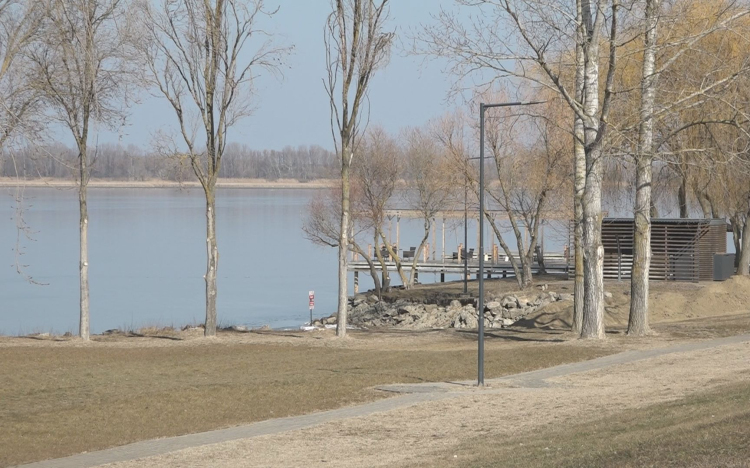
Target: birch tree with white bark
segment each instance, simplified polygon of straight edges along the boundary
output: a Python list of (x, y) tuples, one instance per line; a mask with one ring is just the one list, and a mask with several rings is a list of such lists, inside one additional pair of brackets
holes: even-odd
[[(581, 324), (581, 338), (604, 338), (603, 248), (601, 242), (602, 199), (602, 167), (605, 142), (610, 129), (609, 116), (614, 94), (614, 79), (617, 66), (619, 0), (579, 0), (568, 2), (545, 0), (510, 1), (506, 0), (458, 0), (459, 4), (474, 12), (469, 25), (450, 12), (442, 12), (435, 25), (426, 27), (420, 36), (422, 47), (421, 53), (450, 60), (453, 73), (460, 79), (477, 75), (488, 81), (506, 79), (525, 80), (558, 93), (565, 101), (578, 122), (574, 130), (579, 145), (577, 167), (580, 208), (576, 222), (580, 223), (583, 281), (583, 298)], [(575, 83), (565, 82), (566, 67), (575, 66)], [(576, 57), (572, 64), (566, 57)]]
[[(658, 119), (674, 120), (673, 116), (692, 114), (691, 122), (682, 121), (675, 135), (665, 135), (660, 147), (675, 136), (712, 120), (716, 122), (724, 118), (721, 112), (706, 116), (707, 104), (715, 93), (720, 93), (739, 77), (747, 72), (747, 63), (741, 63), (727, 72), (722, 63), (713, 68), (708, 62), (702, 62), (696, 86), (674, 89), (675, 82), (670, 79), (671, 90), (660, 88), (659, 77), (665, 73), (675, 76), (689, 74), (690, 63), (680, 59), (686, 55), (691, 55), (713, 36), (726, 31), (748, 14), (748, 10), (734, 1), (724, 1), (700, 3), (686, 1), (669, 4), (669, 37), (664, 41), (660, 41), (659, 34), (660, 23), (665, 19), (666, 12), (661, 0), (645, 0), (642, 11), (643, 51), (639, 88), (640, 92), (637, 145), (635, 152), (635, 187), (633, 262), (631, 277), (631, 300), (627, 335), (642, 336), (649, 333), (648, 308), (649, 277), (651, 253), (651, 226), (653, 165), (655, 157), (655, 124)], [(692, 30), (682, 31), (677, 25), (683, 22), (699, 25)], [(685, 207), (681, 205), (681, 216)], [(697, 113), (691, 111), (703, 108)], [(689, 79), (680, 83), (687, 84)]]

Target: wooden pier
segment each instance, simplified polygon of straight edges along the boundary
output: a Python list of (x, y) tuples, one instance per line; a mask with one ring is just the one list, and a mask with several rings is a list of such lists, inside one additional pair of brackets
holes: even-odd
[[(470, 258), (466, 267), (463, 259), (446, 258), (438, 259), (421, 258), (417, 261), (415, 273), (418, 280), (420, 274), (440, 274), (440, 282), (445, 282), (445, 275), (458, 275), (463, 277), (465, 268), (469, 276), (478, 278), (479, 272), (479, 262), (475, 254), (474, 258)], [(514, 278), (515, 274), (511, 262), (506, 256), (501, 256), (495, 261), (491, 255), (485, 254), (484, 273), (488, 279), (497, 278)], [(547, 273), (566, 275), (572, 270), (566, 256), (562, 253), (549, 253), (544, 255), (544, 266)], [(355, 280), (354, 284), (357, 290), (359, 273), (363, 272), (370, 275), (370, 265), (364, 260), (351, 259), (347, 269), (354, 272)], [(408, 276), (412, 266), (412, 259), (402, 260), (402, 269)], [(384, 262), (386, 269), (390, 272), (397, 272), (396, 264), (393, 260)], [(533, 261), (531, 270), (533, 274), (538, 274), (540, 270), (539, 262)], [(382, 272), (382, 265), (374, 258), (373, 263), (376, 271)], [(520, 269), (520, 259), (516, 256), (516, 261)]]

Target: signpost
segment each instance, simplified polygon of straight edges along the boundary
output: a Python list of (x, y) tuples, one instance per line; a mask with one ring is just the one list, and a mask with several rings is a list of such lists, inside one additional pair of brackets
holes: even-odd
[(310, 326), (314, 325), (313, 324), (313, 314), (315, 298), (314, 291), (310, 290), (312, 291), (309, 291), (309, 301), (310, 321)]

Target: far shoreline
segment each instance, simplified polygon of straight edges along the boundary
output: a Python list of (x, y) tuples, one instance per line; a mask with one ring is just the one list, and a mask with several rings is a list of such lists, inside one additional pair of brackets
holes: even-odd
[[(217, 188), (244, 189), (324, 189), (334, 187), (337, 181), (329, 179), (320, 179), (307, 182), (291, 179), (268, 180), (264, 179), (218, 179)], [(181, 182), (161, 180), (146, 180), (140, 181), (97, 179), (91, 179), (88, 184), (88, 188), (135, 189), (158, 188), (162, 189), (166, 188), (185, 189), (201, 188), (200, 183), (194, 180)], [(67, 188), (77, 188), (77, 183), (71, 180), (46, 178), (40, 179), (20, 179), (4, 177), (0, 177), (0, 187)]]

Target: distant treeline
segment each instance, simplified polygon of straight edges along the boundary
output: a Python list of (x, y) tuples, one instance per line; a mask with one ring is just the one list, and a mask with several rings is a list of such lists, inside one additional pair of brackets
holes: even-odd
[[(312, 180), (337, 177), (338, 163), (335, 153), (317, 145), (293, 147), (287, 146), (280, 150), (256, 150), (244, 145), (234, 143), (227, 146), (222, 162), (220, 176), (226, 178), (254, 178), (271, 180), (284, 179)], [(117, 180), (190, 180), (193, 176), (189, 161), (156, 153), (144, 152), (140, 147), (133, 145), (100, 144), (93, 151), (92, 177)], [(18, 174), (27, 178), (71, 178), (75, 174), (77, 151), (60, 143), (49, 146), (3, 151), (0, 169), (0, 175), (4, 177), (14, 177)]]

